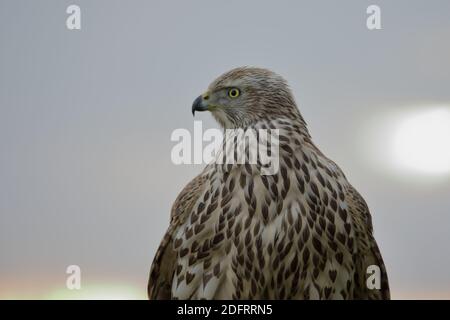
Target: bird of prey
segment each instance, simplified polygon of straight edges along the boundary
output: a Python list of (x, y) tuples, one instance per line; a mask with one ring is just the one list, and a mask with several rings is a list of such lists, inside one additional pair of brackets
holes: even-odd
[[(390, 295), (386, 270), (379, 250), (373, 235), (371, 217), (365, 201), (348, 181), (338, 166), (321, 152), (313, 142), (286, 81), (274, 72), (262, 68), (240, 67), (227, 72), (211, 83), (206, 92), (194, 101), (192, 111), (210, 111), (223, 129), (279, 129), (279, 171), (272, 175), (261, 175), (255, 165), (238, 165), (210, 164), (182, 190), (173, 204), (169, 227), (155, 255), (148, 282), (148, 295), (150, 299), (389, 299)], [(379, 286), (368, 286), (369, 266), (375, 266), (379, 271)]]

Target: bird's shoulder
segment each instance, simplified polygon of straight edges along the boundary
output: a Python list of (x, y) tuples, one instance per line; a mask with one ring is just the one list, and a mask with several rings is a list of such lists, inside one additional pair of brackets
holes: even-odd
[[(372, 220), (370, 212), (366, 202), (360, 194), (352, 185), (348, 184), (345, 194), (345, 199), (348, 205), (348, 210), (353, 223), (355, 234), (355, 239), (356, 251), (354, 255), (354, 262), (356, 270), (355, 281), (355, 298), (362, 299), (390, 299), (390, 294), (386, 268), (376, 241), (373, 235), (373, 231)], [(368, 272), (370, 266), (376, 266), (380, 273), (380, 288), (369, 289), (367, 284)]]
[(187, 184), (178, 195), (174, 202), (172, 206), (171, 213), (171, 220), (183, 219), (187, 213), (188, 214), (198, 199), (202, 192), (201, 191), (205, 188), (205, 183), (208, 179), (208, 173), (206, 168), (203, 172), (198, 175)]
[(198, 198), (204, 188), (207, 177), (206, 173), (202, 172), (187, 184), (178, 195), (172, 207), (171, 213), (170, 224), (155, 254), (150, 271), (148, 286), (148, 297), (151, 299), (170, 299), (172, 296), (172, 280), (175, 269), (177, 255), (173, 245), (175, 234), (179, 225), (185, 220)]

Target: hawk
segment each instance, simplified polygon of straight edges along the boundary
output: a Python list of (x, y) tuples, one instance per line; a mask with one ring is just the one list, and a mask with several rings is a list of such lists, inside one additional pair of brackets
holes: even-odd
[[(150, 299), (389, 299), (390, 295), (386, 270), (379, 250), (373, 235), (371, 217), (365, 201), (358, 192), (347, 180), (340, 168), (320, 151), (313, 142), (286, 81), (274, 72), (262, 68), (242, 67), (227, 72), (211, 83), (206, 92), (194, 101), (191, 111), (210, 111), (223, 129), (279, 129), (279, 171), (271, 175), (261, 175), (257, 165), (231, 165), (211, 163), (181, 191), (173, 204), (169, 227), (155, 255), (148, 282), (148, 295)], [(368, 269), (375, 265), (379, 273), (379, 286), (368, 287)]]

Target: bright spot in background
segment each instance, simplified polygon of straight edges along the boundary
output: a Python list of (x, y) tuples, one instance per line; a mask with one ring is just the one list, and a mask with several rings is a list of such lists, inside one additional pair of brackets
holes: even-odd
[(128, 285), (99, 284), (97, 285), (84, 286), (79, 290), (70, 290), (66, 288), (57, 289), (44, 297), (44, 299), (57, 300), (137, 300), (146, 299), (146, 290), (139, 290), (138, 288)]
[(396, 130), (392, 146), (395, 160), (400, 167), (410, 169), (424, 173), (431, 174), (435, 174), (450, 173), (450, 109), (438, 108), (418, 113), (402, 121)]

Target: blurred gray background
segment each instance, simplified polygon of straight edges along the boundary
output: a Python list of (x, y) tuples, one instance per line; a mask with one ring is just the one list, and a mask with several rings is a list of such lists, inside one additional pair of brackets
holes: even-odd
[[(85, 297), (145, 298), (147, 277), (151, 261), (168, 224), (170, 206), (181, 188), (200, 170), (202, 166), (173, 165), (170, 156), (172, 131), (177, 128), (193, 129), (191, 103), (215, 77), (231, 68), (246, 65), (270, 68), (288, 79), (315, 141), (322, 150), (339, 164), (349, 179), (367, 200), (372, 213), (375, 231), (389, 274), (393, 298), (450, 298), (450, 178), (448, 174), (429, 176), (414, 172), (401, 172), (391, 163), (389, 126), (404, 115), (436, 105), (450, 106), (450, 1), (226, 1), (33, 1), (1, 0), (0, 5), (0, 298), (46, 298)], [(66, 267), (72, 264), (80, 265), (82, 272), (82, 292), (74, 293), (65, 289)], [(366, 27), (366, 9), (371, 3), (381, 6), (382, 30), (369, 31)], [(82, 29), (71, 31), (66, 28), (66, 8), (71, 4), (80, 5)], [(210, 114), (198, 114), (205, 127), (217, 127)]]

